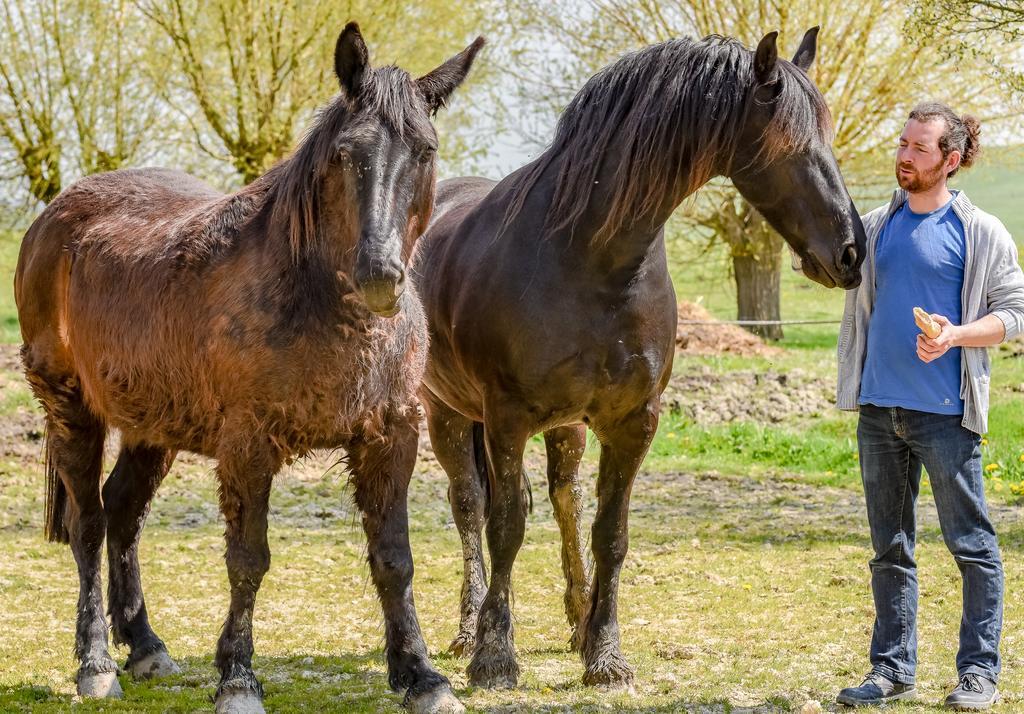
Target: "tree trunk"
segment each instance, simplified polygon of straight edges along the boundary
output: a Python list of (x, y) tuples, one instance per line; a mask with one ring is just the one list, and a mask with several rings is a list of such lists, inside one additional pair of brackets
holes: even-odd
[[(731, 198), (722, 203), (715, 217), (715, 230), (729, 244), (733, 267), (733, 275), (737, 291), (737, 320), (780, 321), (780, 286), (783, 238), (771, 228), (761, 214), (744, 200)], [(778, 340), (783, 338), (782, 325), (751, 325), (744, 328), (765, 339)]]
[[(780, 320), (780, 293), (781, 251), (780, 246), (757, 253), (733, 255), (733, 269), (737, 292), (738, 320)], [(783, 332), (781, 325), (751, 325), (744, 328), (765, 339), (778, 340), (783, 338)]]

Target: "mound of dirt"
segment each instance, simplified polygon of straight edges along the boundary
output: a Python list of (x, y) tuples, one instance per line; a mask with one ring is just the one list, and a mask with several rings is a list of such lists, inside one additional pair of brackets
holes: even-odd
[(793, 417), (809, 417), (824, 413), (834, 408), (834, 384), (826, 380), (816, 379), (799, 368), (783, 373), (770, 370), (762, 372), (747, 370), (716, 373), (707, 367), (699, 367), (673, 376), (662, 397), (663, 407), (692, 419), (694, 423), (706, 426), (738, 421), (748, 421), (760, 423), (777, 423)]
[(678, 320), (676, 340), (677, 349), (683, 353), (697, 355), (709, 355), (730, 354), (744, 356), (772, 356), (780, 353), (780, 349), (767, 345), (758, 337), (739, 326), (727, 324), (686, 324), (687, 320), (703, 323), (713, 323), (717, 319), (699, 304), (681, 301), (678, 306)]
[(1018, 336), (1001, 344), (998, 348), (1000, 351), (1006, 353), (1010, 356), (1019, 358), (1020, 357), (1024, 357), (1024, 336)]

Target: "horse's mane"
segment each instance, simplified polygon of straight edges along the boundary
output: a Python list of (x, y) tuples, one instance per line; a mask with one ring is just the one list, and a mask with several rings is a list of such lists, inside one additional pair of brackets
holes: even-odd
[[(676, 187), (680, 195), (690, 194), (712, 177), (716, 166), (731, 166), (751, 93), (756, 87), (752, 52), (735, 39), (712, 35), (698, 41), (686, 38), (671, 40), (629, 53), (593, 76), (562, 113), (551, 145), (517, 180), (505, 218), (506, 227), (522, 209), (529, 192), (557, 156), (563, 160), (546, 220), (546, 230), (575, 229), (589, 202), (609, 147), (619, 143), (625, 148), (623, 165), (611, 174), (613, 202), (605, 222), (592, 239), (605, 241), (631, 220), (657, 209), (668, 187)], [(800, 151), (815, 140), (831, 141), (831, 116), (822, 96), (806, 74), (789, 62), (778, 61), (780, 87), (773, 116), (765, 130), (755, 162), (770, 162), (784, 152)]]
[(368, 71), (355, 100), (341, 94), (320, 110), (315, 121), (293, 154), (268, 171), (258, 182), (267, 184), (267, 200), (272, 207), (271, 219), (274, 225), (286, 227), (293, 256), (298, 256), (304, 248), (314, 245), (318, 238), (320, 207), (320, 190), (323, 179), (338, 153), (337, 138), (351, 118), (358, 112), (376, 115), (401, 137), (431, 134), (427, 110), (408, 73), (395, 66), (386, 66)]

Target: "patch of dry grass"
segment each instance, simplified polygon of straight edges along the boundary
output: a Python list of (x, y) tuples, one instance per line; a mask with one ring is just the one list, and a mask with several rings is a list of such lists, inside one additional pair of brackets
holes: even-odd
[[(562, 608), (557, 529), (544, 493), (542, 445), (534, 439), (527, 456), (537, 502), (514, 573), (516, 634), (523, 674), (514, 692), (469, 689), (464, 672), (467, 661), (443, 654), (456, 631), (461, 556), (445, 498), (446, 482), (428, 449), (422, 449), (410, 502), (417, 608), (435, 664), (451, 679), (463, 701), (474, 711), (665, 711), (748, 712), (797, 711), (809, 699), (831, 705), (839, 688), (858, 682), (865, 669), (873, 614), (868, 581), (869, 541), (860, 490), (809, 484), (806, 477), (751, 477), (749, 472), (691, 474), (674, 471), (672, 450), (665, 434), (633, 491), (630, 552), (622, 574), (620, 614), (624, 653), (638, 671), (635, 693), (609, 693), (581, 686), (582, 664), (569, 650)], [(211, 461), (182, 455), (157, 496), (141, 549), (150, 619), (184, 669), (182, 675), (160, 682), (136, 683), (123, 679), (126, 696), (122, 702), (75, 702), (72, 653), (77, 577), (69, 549), (41, 540), (42, 480), (38, 415), (12, 365), (1, 365), (0, 470), (0, 711), (207, 711), (217, 678), (211, 659), (229, 599)], [(293, 465), (278, 477), (271, 503), (270, 536), (274, 561), (258, 598), (255, 615), (256, 669), (266, 688), (268, 711), (399, 711), (399, 697), (386, 689), (382, 620), (365, 563), (364, 539), (341, 473), (328, 454)], [(954, 664), (960, 605), (959, 574), (941, 539), (929, 495), (924, 497), (918, 553), (921, 572), (919, 706), (890, 707), (889, 711), (935, 710), (955, 678)], [(1018, 508), (997, 499), (992, 505), (1003, 548), (1007, 589), (1002, 712), (1024, 710), (1024, 679), (1019, 668), (1021, 567), (1024, 530)], [(585, 518), (593, 517), (593, 452), (583, 463), (588, 495)]]
[[(429, 458), (422, 462), (413, 487), (411, 510), (418, 610), (434, 660), (472, 710), (790, 711), (810, 699), (830, 703), (838, 689), (858, 679), (865, 669), (872, 613), (868, 584), (866, 525), (858, 492), (775, 480), (754, 481), (713, 475), (641, 474), (633, 500), (630, 554), (622, 575), (620, 618), (625, 653), (637, 670), (636, 693), (609, 693), (581, 686), (582, 664), (567, 648), (568, 631), (562, 617), (556, 529), (547, 500), (539, 497), (515, 571), (517, 643), (524, 675), (516, 691), (467, 689), (463, 660), (441, 654), (455, 632), (461, 558), (444, 497), (445, 481)], [(274, 562), (261, 590), (256, 609), (256, 669), (266, 686), (268, 711), (398, 711), (398, 697), (387, 690), (382, 654), (382, 621), (364, 562), (364, 542), (341, 474), (328, 470), (328, 459), (298, 465), (277, 479), (270, 528)], [(211, 658), (228, 599), (211, 464), (191, 457), (178, 464), (157, 497), (141, 550), (148, 603), (154, 625), (184, 669), (183, 675), (158, 683), (124, 682), (124, 701), (74, 704), (75, 711), (190, 711), (206, 709), (217, 679)], [(0, 710), (61, 711), (74, 703), (72, 647), (77, 579), (68, 548), (41, 541), (41, 476), (39, 467), (7, 459), (0, 488)], [(926, 703), (938, 704), (955, 678), (954, 662), (960, 598), (958, 573), (940, 540), (932, 508), (925, 508), (919, 556), (922, 577), (920, 689)], [(1024, 706), (1018, 668), (1020, 557), (1024, 534), (1011, 507), (996, 509), (1008, 571), (1003, 712)], [(529, 460), (538, 473), (539, 450)]]

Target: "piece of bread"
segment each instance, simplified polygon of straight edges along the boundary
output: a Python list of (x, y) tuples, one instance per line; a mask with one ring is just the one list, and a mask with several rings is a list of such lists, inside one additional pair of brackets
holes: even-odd
[(920, 307), (913, 307), (915, 323), (927, 337), (933, 339), (939, 335), (941, 331), (941, 325), (931, 318), (930, 314)]

